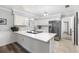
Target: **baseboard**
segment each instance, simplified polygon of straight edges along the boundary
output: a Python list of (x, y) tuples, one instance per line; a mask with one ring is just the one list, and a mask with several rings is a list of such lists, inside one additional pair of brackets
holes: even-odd
[(4, 42), (0, 43), (0, 47), (10, 44), (16, 42), (14, 41), (7, 41), (9, 42)]

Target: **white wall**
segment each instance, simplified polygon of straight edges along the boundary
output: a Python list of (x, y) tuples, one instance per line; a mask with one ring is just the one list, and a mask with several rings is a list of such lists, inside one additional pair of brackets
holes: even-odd
[(1, 30), (4, 31), (2, 30), (6, 31), (10, 31), (10, 27), (13, 26), (13, 16), (11, 12), (0, 10), (0, 18), (4, 18), (7, 19), (7, 25), (0, 25), (0, 30)]
[(12, 34), (10, 28), (11, 27), (13, 26), (13, 16), (11, 12), (12, 11), (8, 11), (1, 9), (0, 10), (0, 18), (4, 18), (7, 19), (7, 24), (5, 25), (0, 25), (0, 46), (13, 42)]

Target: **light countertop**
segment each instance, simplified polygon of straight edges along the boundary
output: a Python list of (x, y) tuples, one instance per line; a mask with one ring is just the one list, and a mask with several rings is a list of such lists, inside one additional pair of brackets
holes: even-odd
[(54, 38), (56, 34), (57, 33), (48, 33), (44, 32), (36, 34), (28, 33), (25, 31), (20, 31), (16, 32), (16, 33), (20, 34), (31, 37), (32, 38), (46, 42), (50, 41), (49, 40)]

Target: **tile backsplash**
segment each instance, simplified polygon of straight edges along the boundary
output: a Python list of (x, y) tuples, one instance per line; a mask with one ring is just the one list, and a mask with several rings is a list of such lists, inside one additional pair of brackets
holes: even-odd
[(28, 29), (25, 27), (20, 27), (19, 25), (19, 31), (26, 31)]

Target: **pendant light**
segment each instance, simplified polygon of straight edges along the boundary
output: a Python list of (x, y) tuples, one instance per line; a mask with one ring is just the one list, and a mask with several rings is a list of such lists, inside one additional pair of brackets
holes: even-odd
[(44, 12), (43, 16), (48, 16), (48, 12)]

